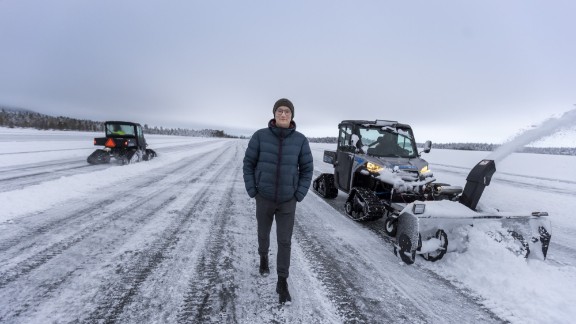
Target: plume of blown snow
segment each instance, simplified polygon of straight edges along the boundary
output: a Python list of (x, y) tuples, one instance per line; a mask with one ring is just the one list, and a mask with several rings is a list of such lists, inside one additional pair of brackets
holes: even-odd
[(575, 127), (576, 123), (576, 109), (568, 111), (558, 118), (549, 118), (536, 127), (525, 131), (526, 132), (521, 133), (511, 140), (505, 143), (493, 152), (488, 155), (486, 159), (494, 160), (496, 164), (511, 154), (519, 148), (549, 136), (559, 131)]

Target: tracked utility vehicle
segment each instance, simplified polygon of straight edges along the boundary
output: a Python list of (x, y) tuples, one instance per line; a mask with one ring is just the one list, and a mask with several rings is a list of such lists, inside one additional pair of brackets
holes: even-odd
[(545, 212), (522, 213), (484, 212), (476, 210), (478, 201), (496, 169), (493, 160), (483, 160), (474, 167), (468, 176), (465, 188), (437, 183), (425, 160), (421, 158), (421, 153), (428, 153), (431, 148), (431, 141), (425, 142), (422, 152), (418, 151), (412, 129), (409, 125), (387, 120), (344, 120), (339, 125), (339, 135), (336, 151), (325, 150), (323, 161), (334, 166), (334, 173), (323, 173), (313, 181), (313, 188), (317, 194), (328, 199), (336, 198), (340, 190), (347, 194), (344, 210), (355, 221), (370, 221), (385, 217), (384, 226), (387, 235), (396, 238), (394, 252), (408, 265), (414, 262), (416, 254), (422, 255), (426, 260), (436, 261), (442, 258), (447, 251), (457, 248), (455, 242), (460, 241), (458, 228), (484, 221), (499, 221), (506, 230), (503, 236), (510, 237), (517, 242), (519, 253), (545, 259), (550, 241), (550, 222)]
[(143, 161), (147, 161), (157, 156), (155, 151), (147, 148), (147, 144), (140, 124), (131, 122), (115, 121), (108, 121), (104, 123), (105, 133), (105, 137), (94, 138), (94, 146), (104, 146), (104, 149), (97, 149), (87, 158), (87, 162), (91, 164), (102, 164), (109, 163), (113, 160), (120, 164), (128, 164)]

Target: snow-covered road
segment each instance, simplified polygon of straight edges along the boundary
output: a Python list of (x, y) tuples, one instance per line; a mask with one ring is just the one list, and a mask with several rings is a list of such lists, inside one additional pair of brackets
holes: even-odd
[[(92, 150), (91, 138), (100, 134), (0, 129), (0, 283), (0, 323), (83, 322), (160, 323), (371, 323), (570, 322), (576, 313), (571, 307), (576, 300), (575, 227), (570, 222), (576, 203), (573, 178), (563, 182), (549, 174), (540, 176), (540, 186), (533, 187), (512, 171), (494, 180), (482, 201), (491, 207), (531, 209), (543, 201), (561, 205), (546, 208), (553, 216), (554, 231), (548, 261), (525, 260), (491, 242), (479, 231), (470, 230), (468, 251), (461, 253), (451, 253), (437, 263), (428, 263), (421, 259), (411, 266), (406, 265), (393, 255), (391, 239), (383, 233), (383, 222), (357, 223), (348, 218), (343, 211), (344, 193), (329, 203), (312, 192), (298, 206), (292, 249), (292, 263), (289, 284), (294, 300), (291, 306), (278, 307), (274, 276), (260, 278), (257, 269), (255, 206), (245, 193), (241, 168), (247, 141), (159, 136), (147, 136), (150, 147), (159, 152), (159, 157), (149, 162), (130, 165), (86, 166), (85, 159)], [(428, 158), (433, 167), (437, 162), (436, 178), (462, 186), (467, 167), (441, 157), (450, 155), (437, 152)], [(322, 163), (322, 152), (331, 145), (312, 144), (316, 173), (331, 171), (331, 166)], [(271, 266), (274, 274), (276, 244), (272, 231)], [(516, 191), (525, 196), (518, 202)]]

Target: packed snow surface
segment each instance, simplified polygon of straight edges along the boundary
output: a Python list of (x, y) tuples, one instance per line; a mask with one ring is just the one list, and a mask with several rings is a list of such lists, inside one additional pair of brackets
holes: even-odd
[[(0, 323), (87, 322), (154, 323), (192, 322), (259, 323), (469, 323), (474, 322), (571, 323), (576, 316), (576, 221), (576, 157), (512, 153), (496, 164), (497, 170), (478, 205), (484, 211), (496, 210), (517, 212), (548, 211), (552, 225), (552, 240), (546, 261), (521, 258), (487, 233), (499, 229), (499, 224), (489, 223), (461, 230), (467, 247), (462, 251), (448, 253), (434, 264), (419, 258), (409, 267), (393, 255), (393, 239), (384, 234), (383, 220), (366, 223), (353, 222), (343, 211), (346, 196), (342, 191), (336, 199), (327, 202), (311, 191), (297, 208), (289, 286), (294, 301), (291, 306), (278, 307), (274, 276), (259, 277), (254, 201), (246, 195), (242, 178), (242, 162), (247, 140), (159, 136), (147, 136), (148, 144), (160, 155), (151, 161), (128, 165), (88, 165), (85, 158), (93, 151), (92, 138), (102, 134), (0, 128)], [(486, 152), (434, 150), (425, 155), (437, 181), (463, 187), (469, 170), (490, 153)], [(311, 144), (315, 161), (315, 176), (333, 169), (322, 161), (323, 150), (335, 148), (329, 144)], [(273, 275), (275, 267), (275, 232), (273, 228), (270, 258)]]

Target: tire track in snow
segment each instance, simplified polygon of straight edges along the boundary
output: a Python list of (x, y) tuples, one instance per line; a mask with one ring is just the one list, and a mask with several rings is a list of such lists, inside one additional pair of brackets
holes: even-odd
[(71, 148), (69, 149), (62, 149), (44, 150), (28, 151), (12, 152), (0, 153), (0, 155), (12, 155), (23, 154), (42, 153), (58, 152), (65, 151), (76, 151), (91, 150), (91, 148)]
[[(176, 244), (179, 239), (177, 235), (182, 227), (186, 226), (190, 219), (190, 215), (186, 215), (171, 225), (168, 229), (164, 230), (165, 234), (147, 246), (147, 249), (138, 252), (138, 255), (132, 260), (128, 260), (117, 266), (115, 272), (121, 277), (112, 279), (104, 283), (97, 295), (106, 297), (86, 319), (82, 320), (83, 322), (98, 323), (115, 323), (123, 311), (126, 306), (130, 304), (142, 285), (156, 268), (163, 262), (168, 251)], [(202, 194), (197, 198), (205, 200), (206, 194)], [(196, 206), (201, 208), (205, 206)]]
[[(9, 283), (14, 281), (38, 268), (55, 257), (61, 254), (76, 244), (82, 241), (89, 236), (105, 228), (115, 221), (123, 217), (125, 214), (142, 203), (134, 203), (116, 213), (95, 225), (96, 226), (87, 227), (62, 240), (55, 243), (26, 259), (18, 263), (12, 268), (5, 272), (0, 273), (0, 288), (4, 287)], [(158, 210), (163, 208), (177, 197), (170, 195), (167, 199), (163, 199), (157, 208), (145, 214), (145, 216), (151, 216)]]
[[(362, 310), (362, 306), (358, 304), (361, 294), (350, 281), (353, 276), (353, 268), (347, 271), (342, 268), (338, 258), (328, 254), (324, 248), (321, 242), (314, 238), (314, 235), (306, 231), (304, 226), (299, 222), (297, 217), (294, 228), (294, 237), (300, 247), (304, 253), (314, 272), (325, 288), (329, 298), (335, 306), (340, 316), (350, 323), (369, 323)], [(386, 319), (391, 321), (394, 319)]]
[[(69, 221), (76, 218), (88, 219), (95, 216), (94, 213), (98, 214), (102, 214), (102, 208), (115, 201), (119, 198), (106, 196), (97, 201), (92, 205), (77, 211), (71, 212), (67, 211), (67, 216), (59, 218), (53, 221), (43, 221), (51, 216), (44, 212), (40, 213), (30, 220), (22, 220), (23, 224), (19, 230), (12, 230), (12, 240), (6, 240), (6, 236), (2, 237), (0, 243), (0, 252), (4, 251), (21, 240), (25, 237), (34, 236), (50, 232), (56, 227), (61, 227)], [(139, 188), (146, 187), (151, 187), (164, 179), (168, 175), (174, 173), (187, 172), (187, 170), (194, 170), (200, 168), (205, 168), (209, 166), (211, 162), (202, 156), (194, 156), (190, 159), (186, 159), (176, 164), (169, 166), (168, 169), (163, 169), (161, 174), (151, 177), (147, 176), (142, 183), (134, 183), (130, 186)], [(149, 194), (147, 198), (140, 199), (140, 201), (145, 201), (159, 192), (164, 191), (163, 187), (154, 192)], [(206, 161), (206, 164), (198, 165), (194, 165), (196, 160)], [(103, 192), (109, 191), (106, 187), (100, 190)], [(208, 154), (216, 154), (214, 151)], [(207, 145), (197, 145), (201, 147)], [(98, 198), (95, 194), (93, 198)], [(110, 191), (115, 191), (115, 188)], [(12, 226), (13, 229), (17, 227)]]
[[(206, 181), (205, 185), (199, 190), (200, 194), (192, 199), (191, 204), (185, 208), (190, 211), (183, 215), (178, 215), (163, 233), (160, 238), (156, 239), (147, 249), (140, 252), (137, 257), (123, 262), (119, 269), (119, 278), (115, 278), (110, 282), (106, 282), (97, 295), (110, 297), (101, 301), (94, 312), (90, 314), (85, 321), (111, 323), (117, 322), (123, 311), (132, 301), (144, 283), (152, 273), (158, 267), (184, 234), (187, 228), (193, 227), (201, 219), (210, 218), (215, 220), (211, 227), (209, 239), (202, 242), (196, 242), (210, 248), (203, 256), (208, 259), (217, 260), (217, 255), (221, 252), (223, 244), (222, 236), (223, 228), (226, 224), (227, 215), (223, 214), (220, 208), (214, 209), (209, 204), (214, 192), (219, 189), (212, 185), (214, 181)], [(225, 162), (217, 169), (205, 168), (201, 176), (210, 171), (214, 180), (233, 171)], [(204, 265), (201, 260), (198, 271), (206, 271), (216, 267), (216, 264), (208, 262), (208, 266)], [(233, 308), (234, 304), (233, 295), (233, 288), (231, 293), (224, 293), (224, 299)], [(206, 302), (202, 304), (204, 310), (210, 309), (209, 298), (205, 298)], [(206, 274), (200, 273), (195, 273), (201, 277)], [(222, 155), (227, 154), (226, 150), (223, 150)], [(213, 279), (210, 284), (215, 284)], [(204, 285), (203, 289), (208, 288)]]
[[(3, 179), (0, 175), (0, 192), (12, 191), (25, 188), (29, 186), (33, 185), (67, 176), (92, 172), (96, 170), (101, 170), (110, 166), (94, 166), (76, 161), (74, 162), (64, 162), (47, 166), (38, 166), (6, 171), (0, 173), (8, 173)], [(25, 170), (33, 169), (37, 168), (40, 170), (34, 170), (30, 173), (26, 173)], [(20, 173), (19, 176), (15, 174)]]
[(43, 224), (29, 224), (27, 223), (19, 224), (18, 228), (13, 228), (10, 235), (4, 235), (0, 241), (0, 252), (6, 253), (13, 248), (15, 249), (14, 253), (20, 254), (38, 244), (38, 238), (51, 232), (56, 228), (62, 227), (72, 221), (80, 217), (78, 215), (84, 215), (88, 217), (95, 216), (93, 211), (98, 210), (102, 211), (106, 206), (111, 204), (115, 201), (112, 199), (104, 199), (91, 206), (78, 210), (63, 217)]
[[(403, 322), (418, 323), (429, 323), (430, 317), (418, 307), (413, 307), (415, 302), (407, 296), (401, 287), (391, 286), (388, 277), (395, 275), (382, 270), (368, 259), (353, 246), (346, 242), (336, 238), (331, 235), (325, 237), (321, 232), (323, 228), (321, 218), (315, 216), (313, 211), (304, 211), (303, 219), (306, 219), (306, 224), (299, 225), (299, 231), (305, 228), (310, 234), (298, 240), (298, 244), (307, 256), (307, 260), (326, 292), (327, 296), (332, 302), (345, 323)], [(375, 251), (381, 251), (380, 245), (370, 247)], [(365, 252), (372, 256), (372, 249)], [(350, 223), (351, 229), (358, 225)], [(353, 222), (350, 218), (343, 221)], [(370, 287), (366, 286), (366, 282), (370, 282)]]
[[(17, 254), (29, 247), (37, 244), (38, 236), (42, 234), (53, 235), (55, 231), (60, 230), (66, 231), (70, 225), (70, 219), (75, 223), (84, 223), (85, 220), (98, 219), (96, 223), (87, 225), (78, 231), (21, 261), (7, 271), (0, 272), (0, 289), (18, 280), (18, 279), (39, 268), (54, 258), (61, 255), (73, 246), (99, 231), (104, 230), (115, 222), (131, 216), (131, 212), (138, 210), (146, 210), (147, 212), (139, 216), (139, 221), (126, 229), (123, 236), (136, 232), (145, 222), (176, 199), (172, 192), (160, 187), (123, 207), (109, 210), (105, 218), (100, 216), (102, 205), (115, 207), (108, 202), (112, 201), (109, 196), (97, 204), (82, 210), (87, 214), (77, 217), (78, 211), (69, 212), (65, 217), (33, 229), (29, 232), (22, 235), (16, 240), (4, 244), (5, 250), (17, 244), (26, 245), (17, 250)], [(143, 188), (158, 182), (174, 171), (178, 171), (180, 175), (187, 169), (194, 170), (200, 167), (202, 171), (190, 180), (180, 180), (184, 185), (191, 185), (210, 171), (209, 167), (214, 159), (218, 159), (226, 152), (222, 151), (210, 153), (214, 157), (202, 159), (203, 164), (195, 165), (188, 160), (183, 161), (172, 167), (163, 175), (147, 177), (145, 182), (137, 187)], [(53, 278), (50, 282), (40, 283), (36, 291), (36, 295), (31, 298), (38, 301), (31, 304), (38, 304), (62, 284), (77, 270), (81, 270), (82, 266), (73, 271), (65, 273), (61, 278)], [(13, 309), (8, 312), (13, 315), (27, 312), (29, 303), (22, 305), (22, 309)], [(114, 246), (115, 242), (110, 242), (108, 246)], [(118, 237), (112, 241), (116, 241), (122, 239)], [(0, 318), (5, 318), (6, 314)]]
[[(12, 232), (7, 236), (0, 237), (0, 252), (3, 252), (27, 238), (32, 237), (37, 239), (38, 235), (52, 232), (55, 228), (60, 227), (64, 228), (64, 225), (69, 225), (71, 221), (75, 221), (79, 223), (103, 214), (102, 209), (109, 205), (113, 202), (118, 203), (117, 195), (107, 195), (103, 198), (97, 199), (97, 195), (93, 195), (97, 200), (89, 206), (72, 212), (67, 211), (69, 208), (65, 208), (67, 215), (63, 217), (57, 216), (58, 218), (52, 220), (50, 216), (53, 211), (42, 212), (36, 215), (31, 219), (19, 220), (23, 223), (20, 227), (12, 226)], [(188, 170), (205, 169), (214, 161), (210, 159), (204, 159), (200, 165), (194, 165), (194, 161), (198, 158), (195, 155), (190, 158), (184, 159), (178, 163), (162, 169), (163, 173), (158, 175), (150, 176), (145, 177), (143, 181), (139, 183), (133, 183), (130, 187), (139, 188), (152, 187), (170, 174), (184, 172)], [(134, 203), (136, 205), (153, 197), (160, 192), (164, 191), (164, 188), (160, 188), (155, 191), (148, 194), (148, 196), (140, 199)], [(105, 192), (110, 190), (104, 188), (99, 191)], [(218, 152), (212, 152), (208, 155), (216, 155)], [(111, 193), (118, 189), (112, 189)]]
[(235, 298), (235, 289), (232, 260), (229, 255), (223, 255), (223, 250), (231, 250), (230, 240), (226, 232), (228, 221), (234, 206), (232, 195), (233, 187), (229, 187), (222, 200), (218, 203), (219, 207), (214, 216), (214, 221), (209, 228), (208, 240), (204, 243), (205, 247), (203, 252), (194, 271), (196, 275), (190, 283), (189, 287), (177, 318), (179, 323), (199, 323), (212, 321), (215, 317), (220, 318), (219, 322), (236, 323)]
[[(119, 165), (113, 161), (109, 164), (93, 165), (88, 164), (85, 159), (74, 159), (60, 160), (53, 162), (44, 162), (21, 165), (0, 169), (0, 192), (10, 191), (25, 188), (29, 186), (60, 178), (64, 176), (69, 176), (101, 170)], [(193, 148), (200, 148), (205, 146), (214, 145), (213, 141), (194, 143), (183, 145), (175, 145), (155, 150), (160, 154), (171, 152), (177, 152)], [(59, 150), (41, 151), (44, 152), (53, 152)], [(21, 152), (24, 153), (37, 153), (35, 152)], [(3, 178), (4, 173), (8, 176)], [(19, 173), (21, 175), (14, 175)]]
[[(5, 289), (9, 292), (18, 288), (13, 285), (24, 285), (28, 286), (29, 279), (18, 280), (24, 277), (35, 271), (41, 271), (42, 267), (54, 259), (61, 258), (65, 258), (64, 254), (65, 252), (97, 232), (105, 229), (126, 215), (124, 214), (138, 205), (135, 204), (121, 211), (113, 217), (108, 218), (94, 226), (87, 227), (71, 236), (58, 242), (20, 262), (13, 268), (0, 274), (0, 289), (10, 286), (13, 289)], [(76, 271), (84, 269), (86, 265), (80, 265), (72, 270), (38, 283), (29, 283), (33, 285), (37, 284), (33, 296), (27, 296), (24, 298), (35, 303), (23, 303), (16, 309), (10, 309), (7, 314), (0, 314), (0, 321), (10, 316), (20, 316), (20, 314), (31, 311), (30, 306), (39, 304), (46, 299), (72, 276)], [(149, 201), (152, 203), (158, 202), (157, 207), (144, 214), (144, 219), (150, 217), (170, 204), (176, 197), (172, 195), (167, 196), (158, 196), (158, 199)], [(5, 296), (8, 300), (10, 294), (2, 291), (0, 291), (0, 295)], [(136, 223), (133, 229), (138, 228)], [(85, 260), (82, 262), (89, 262)]]
[[(35, 169), (39, 169), (53, 167), (58, 167), (65, 166), (71, 164), (77, 164), (81, 162), (87, 162), (84, 160), (81, 161), (77, 159), (61, 159), (63, 160), (40, 162), (26, 164), (22, 164), (3, 167), (0, 168), (0, 175), (5, 174), (12, 174), (18, 172), (32, 170), (33, 173)], [(3, 181), (6, 178), (2, 178)]]
[(220, 142), (220, 140), (214, 140), (212, 141), (208, 140), (202, 142), (192, 143), (181, 145), (175, 145), (163, 147), (160, 147), (156, 149), (153, 150), (157, 151), (159, 154), (162, 154), (170, 152), (178, 152), (195, 148), (201, 148), (201, 147), (214, 145), (216, 143)]
[[(239, 211), (236, 199), (239, 187), (238, 168), (234, 165), (239, 159), (237, 146), (233, 158), (227, 157), (226, 161), (216, 162), (214, 167), (223, 162), (232, 174), (223, 173), (202, 180), (212, 183), (209, 194), (201, 199), (205, 202), (201, 205), (196, 204), (199, 199), (194, 193), (182, 191), (181, 195), (195, 197), (179, 210), (193, 215), (193, 220), (182, 228), (177, 244), (170, 248), (165, 255), (166, 262), (161, 263), (151, 274), (141, 286), (140, 290), (116, 321), (122, 323), (170, 323), (194, 321), (200, 311), (206, 317), (219, 318), (223, 322), (235, 322), (236, 310), (236, 281), (234, 277), (237, 272), (231, 262), (237, 246), (234, 242), (235, 224)], [(206, 293), (211, 295), (206, 298), (197, 298), (196, 294)], [(192, 303), (203, 299), (204, 305), (200, 302)], [(204, 187), (197, 190), (205, 191)]]

